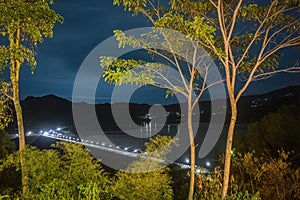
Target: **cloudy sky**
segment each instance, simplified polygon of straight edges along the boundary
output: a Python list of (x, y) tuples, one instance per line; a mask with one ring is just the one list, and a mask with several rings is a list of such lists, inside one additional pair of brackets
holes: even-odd
[[(124, 12), (122, 7), (113, 6), (112, 0), (89, 0), (85, 1), (79, 0), (57, 0), (54, 9), (64, 17), (64, 23), (56, 25), (54, 32), (54, 38), (45, 40), (38, 48), (38, 53), (37, 57), (38, 65), (33, 75), (30, 68), (25, 66), (22, 69), (20, 83), (20, 92), (23, 99), (29, 96), (40, 96), (52, 94), (71, 100), (74, 81), (79, 68), (86, 57), (97, 45), (113, 35), (113, 30), (117, 29), (126, 30), (148, 26), (150, 25), (144, 17), (140, 16), (132, 17), (130, 13)], [(299, 74), (286, 74), (284, 75), (279, 75), (266, 81), (257, 82), (252, 84), (246, 94), (257, 94), (284, 87), (291, 85), (300, 85)], [(144, 103), (160, 103), (161, 101), (172, 102), (172, 99), (167, 101), (164, 98), (164, 92), (160, 90), (156, 90), (152, 88), (146, 88), (135, 94), (132, 100)], [(111, 92), (113, 87), (107, 84), (101, 83), (96, 96), (96, 102), (106, 102), (110, 101)], [(290, 50), (282, 61), (282, 65), (291, 65), (299, 55), (299, 51)]]

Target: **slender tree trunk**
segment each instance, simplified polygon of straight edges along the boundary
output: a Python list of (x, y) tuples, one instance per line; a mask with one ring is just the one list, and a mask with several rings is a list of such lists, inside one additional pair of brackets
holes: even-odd
[(193, 200), (194, 193), (195, 177), (195, 149), (194, 138), (192, 120), (192, 100), (190, 97), (188, 100), (188, 128), (190, 144), (190, 167), (191, 165), (190, 174), (190, 182), (189, 189), (188, 200)]
[(22, 173), (22, 194), (26, 196), (28, 191), (28, 182), (27, 177), (25, 160), (24, 156), (25, 144), (25, 137), (23, 121), (22, 110), (19, 98), (19, 87), (18, 82), (12, 82), (13, 90), (13, 101), (15, 109), (17, 121), (19, 138), (19, 146), (20, 158), (20, 162)]
[[(22, 151), (25, 149), (25, 134), (24, 130), (23, 119), (22, 110), (19, 97), (19, 86), (18, 77), (14, 77), (14, 80), (12, 80), (13, 94), (13, 101), (15, 109), (17, 121), (18, 130), (19, 138), (19, 150)], [(18, 74), (17, 71), (16, 73)]]
[(222, 198), (223, 200), (225, 199), (227, 195), (229, 182), (230, 174), (231, 155), (232, 145), (233, 140), (233, 136), (235, 128), (237, 117), (237, 104), (234, 100), (234, 103), (231, 99), (231, 118), (228, 133), (226, 146), (225, 159), (224, 168), (223, 185)]
[[(24, 155), (25, 145), (25, 134), (24, 127), (22, 110), (20, 102), (19, 93), (19, 77), (21, 65), (21, 62), (17, 59), (13, 57), (11, 57), (10, 64), (10, 77), (13, 90), (13, 101), (16, 114), (19, 139), (20, 164), (21, 165), (22, 175), (22, 193), (25, 197), (28, 193), (28, 180), (26, 167)], [(10, 47), (13, 47), (10, 49), (18, 49), (20, 46), (20, 36), (21, 32), (20, 28), (17, 29), (16, 38), (14, 42), (14, 34), (12, 33), (9, 38), (10, 42)]]

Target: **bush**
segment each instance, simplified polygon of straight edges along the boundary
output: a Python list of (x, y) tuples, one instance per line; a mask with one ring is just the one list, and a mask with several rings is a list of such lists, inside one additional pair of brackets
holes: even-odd
[[(221, 171), (217, 168), (215, 168), (213, 174), (198, 174), (197, 177), (196, 188), (197, 188), (196, 192), (195, 197), (194, 199), (205, 200), (221, 200), (222, 188), (222, 176)], [(233, 176), (231, 178), (229, 191), (228, 192), (227, 200), (261, 200), (259, 192), (256, 192), (252, 194), (247, 191), (244, 191), (239, 188), (239, 182), (234, 181)]]
[(289, 161), (289, 156), (290, 154), (283, 151), (278, 151), (278, 158), (267, 157), (257, 157), (254, 153), (238, 154), (232, 159), (232, 173), (235, 180), (238, 183), (239, 187), (242, 191), (248, 190), (253, 193), (259, 190), (262, 199), (269, 200), (279, 199), (291, 200), (295, 200), (300, 199), (300, 169), (294, 169)]
[[(154, 139), (150, 139), (150, 142), (145, 144), (146, 148), (145, 157), (139, 160), (134, 162), (128, 167), (127, 172), (123, 172), (121, 171), (116, 174), (116, 180), (114, 188), (115, 192), (115, 196), (119, 199), (123, 199), (125, 200), (129, 199), (162, 200), (169, 200), (173, 199), (172, 180), (167, 167), (162, 167), (160, 161), (154, 161), (152, 158), (164, 159), (166, 155), (170, 150), (170, 145), (175, 142), (171, 137), (163, 136), (158, 136)], [(151, 155), (151, 158), (146, 156)]]
[[(28, 182), (30, 190), (29, 196), (22, 197), (26, 199), (67, 199), (107, 199), (110, 194), (109, 190), (110, 186), (110, 179), (101, 167), (98, 161), (95, 160), (83, 146), (70, 143), (59, 143), (55, 146), (61, 150), (61, 154), (55, 150), (39, 150), (33, 147), (27, 147), (24, 153), (25, 158), (27, 162), (25, 167), (29, 182)], [(0, 167), (1, 176), (9, 170), (14, 169), (20, 180), (20, 175), (19, 152), (12, 154), (2, 161)], [(9, 195), (12, 199), (17, 198), (16, 194), (22, 195), (19, 187), (15, 188), (2, 188), (3, 191), (9, 191), (3, 194)], [(20, 187), (20, 181), (16, 181), (18, 182)], [(95, 189), (97, 186), (97, 192)]]
[[(300, 154), (300, 125), (300, 106), (298, 105), (282, 106), (277, 112), (270, 113), (265, 116), (260, 120), (248, 126), (248, 132), (245, 138), (239, 137), (235, 138), (234, 146), (241, 152), (250, 152), (255, 151), (257, 155), (262, 156), (260, 155), (266, 154), (274, 158), (278, 155), (277, 152), (280, 148), (288, 152), (295, 152), (295, 154)], [(294, 160), (294, 164), (299, 166), (300, 162), (300, 158), (299, 156)]]

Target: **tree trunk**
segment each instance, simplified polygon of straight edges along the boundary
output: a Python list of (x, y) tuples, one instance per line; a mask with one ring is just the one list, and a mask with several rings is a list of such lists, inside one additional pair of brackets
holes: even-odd
[(15, 109), (17, 121), (19, 138), (19, 146), (20, 158), (20, 162), (22, 173), (22, 191), (23, 195), (26, 195), (28, 190), (28, 183), (26, 170), (24, 154), (25, 146), (25, 137), (23, 121), (22, 110), (20, 103), (19, 96), (19, 90), (18, 83), (12, 83), (13, 87), (13, 101)]
[(193, 200), (194, 193), (195, 177), (195, 149), (194, 138), (192, 120), (192, 101), (190, 97), (188, 100), (188, 128), (190, 144), (190, 167), (191, 165), (190, 174), (190, 182), (189, 189), (188, 200)]
[[(13, 90), (13, 101), (17, 120), (17, 124), (19, 139), (20, 164), (22, 172), (22, 193), (25, 197), (26, 196), (28, 191), (28, 183), (26, 165), (25, 163), (26, 161), (24, 157), (25, 143), (25, 136), (23, 118), (19, 95), (19, 77), (21, 65), (20, 61), (13, 57), (11, 57), (10, 64), (10, 77)], [(19, 48), (20, 44), (20, 37), (21, 31), (19, 27), (17, 30), (15, 43), (14, 40), (14, 33), (9, 36), (10, 43), (10, 47), (15, 48)]]
[(23, 121), (22, 110), (19, 97), (19, 89), (18, 82), (16, 81), (14, 82), (12, 82), (13, 90), (13, 101), (15, 109), (17, 121), (18, 132), (19, 136), (19, 150), (22, 151), (25, 149), (25, 137)]
[(224, 168), (223, 185), (222, 198), (223, 200), (225, 199), (227, 195), (229, 182), (230, 174), (231, 153), (232, 148), (233, 136), (237, 118), (237, 103), (232, 101), (231, 102), (231, 118), (229, 127), (228, 132), (227, 140), (226, 145), (225, 159)]

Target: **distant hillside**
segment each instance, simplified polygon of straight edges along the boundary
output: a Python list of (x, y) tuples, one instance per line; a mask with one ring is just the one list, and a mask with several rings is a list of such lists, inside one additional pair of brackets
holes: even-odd
[(240, 123), (251, 122), (259, 120), (261, 117), (270, 112), (278, 111), (277, 110), (278, 108), (284, 105), (296, 104), (300, 104), (300, 85), (298, 86), (292, 86), (259, 95), (247, 96), (242, 97), (238, 105), (239, 112), (238, 121)]
[(72, 106), (71, 102), (59, 97), (52, 95), (48, 95), (43, 97), (30, 97), (26, 98), (23, 102), (21, 102), (23, 110), (24, 119), (25, 127), (40, 127), (46, 125), (52, 126), (56, 126), (60, 124), (68, 125), (73, 123), (72, 112)]
[[(72, 103), (65, 99), (52, 95), (48, 95), (43, 97), (29, 97), (22, 101), (22, 105), (24, 117), (25, 129), (38, 130), (42, 127), (73, 126)], [(274, 91), (265, 94), (250, 96), (245, 96), (241, 98), (238, 107), (239, 110), (238, 123), (247, 123), (255, 121), (259, 119), (264, 115), (270, 112), (276, 111), (280, 106), (285, 105), (299, 103), (300, 97), (300, 86), (293, 86)], [(95, 108), (102, 128), (109, 129), (116, 126), (115, 125), (111, 112), (111, 104), (98, 104)], [(150, 105), (144, 104), (130, 104), (130, 111), (132, 119), (139, 124), (141, 120), (141, 116), (145, 116), (149, 112)], [(200, 102), (201, 118), (201, 122), (208, 122), (211, 115), (210, 106), (211, 102), (206, 101)], [(176, 104), (164, 106), (168, 112), (180, 112), (180, 105)], [(230, 105), (225, 106), (220, 104), (219, 107), (220, 112), (225, 112), (229, 115), (230, 109)], [(15, 130), (16, 125), (15, 123), (10, 126), (10, 131)], [(120, 107), (125, 104), (120, 103), (113, 105), (117, 107)], [(174, 117), (169, 119), (170, 122), (179, 120)], [(84, 103), (80, 103), (86, 106), (94, 106)]]

